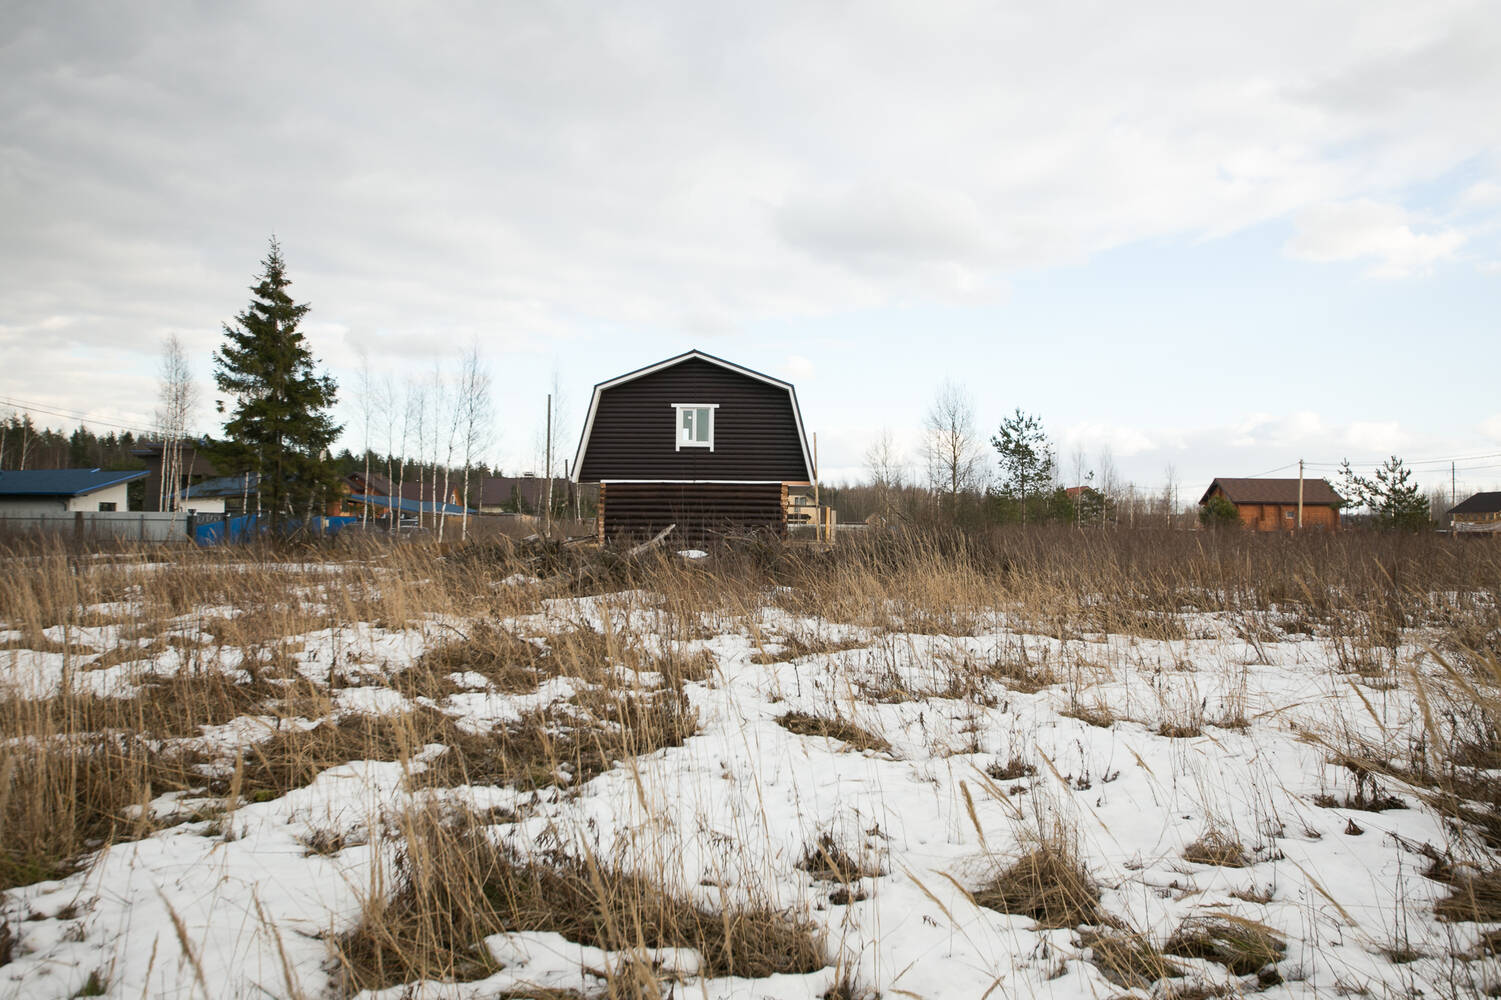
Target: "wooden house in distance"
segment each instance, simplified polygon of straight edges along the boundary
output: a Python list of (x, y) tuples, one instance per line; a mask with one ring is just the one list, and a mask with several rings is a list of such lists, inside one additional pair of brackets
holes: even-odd
[(695, 546), (726, 535), (743, 535), (758, 531), (786, 533), (788, 487), (811, 484), (814, 472), (794, 388), (790, 383), (695, 350), (596, 384), (571, 473), (575, 484), (600, 484), (597, 522), (600, 540), (650, 537), (675, 523), (674, 539)]
[(1449, 509), (1451, 530), (1464, 533), (1477, 532), (1484, 532), (1501, 534), (1501, 492), (1479, 492)]
[[(1202, 497), (1199, 504), (1206, 504), (1215, 496), (1223, 497), (1235, 506), (1245, 528), (1260, 531), (1292, 531), (1298, 527), (1299, 479), (1239, 478), (1215, 478)], [(1344, 502), (1325, 479), (1302, 479), (1302, 524), (1304, 528), (1338, 530), (1340, 526), (1340, 509)]]

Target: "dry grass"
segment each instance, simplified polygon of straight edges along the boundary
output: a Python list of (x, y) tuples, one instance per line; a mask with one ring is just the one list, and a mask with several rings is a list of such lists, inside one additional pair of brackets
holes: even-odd
[(1241, 868), (1251, 864), (1253, 859), (1242, 844), (1235, 836), (1213, 826), (1185, 848), (1182, 855), (1185, 860), (1192, 863), (1224, 867)]
[(701, 955), (705, 975), (759, 978), (779, 973), (808, 973), (826, 965), (822, 945), (804, 920), (759, 904), (715, 911), (671, 894), (651, 877), (617, 870), (592, 857), (575, 857), (556, 852), (528, 858), (497, 840), (473, 816), (446, 817), (430, 810), (406, 815), (402, 820), (394, 890), (367, 898), (358, 925), (335, 941), (345, 991), (382, 988), (423, 979), (460, 980), (477, 978), (492, 971), (494, 963), (478, 945), (485, 936), (512, 931), (551, 931), (569, 940), (621, 954), (620, 964), (609, 970), (613, 995), (654, 995), (658, 976), (638, 950), (645, 948), (691, 948)]
[(751, 656), (751, 663), (768, 664), (794, 660), (813, 655), (824, 655), (859, 648), (866, 644), (866, 640), (855, 638), (839, 639), (809, 631), (792, 631), (774, 641), (778, 649), (774, 651), (761, 650)]
[(1245, 976), (1263, 973), (1266, 968), (1281, 960), (1286, 951), (1286, 944), (1279, 933), (1259, 922), (1227, 914), (1187, 917), (1165, 942), (1164, 951), (1170, 955), (1207, 960), (1223, 966), (1234, 975)]
[(847, 720), (797, 711), (792, 711), (777, 717), (777, 723), (790, 732), (800, 735), (824, 737), (842, 742), (854, 749), (889, 752), (891, 748), (886, 740)]
[(1102, 924), (1109, 921), (1099, 906), (1100, 890), (1084, 865), (1073, 842), (1063, 834), (1055, 834), (999, 871), (973, 894), (976, 904), (1003, 913), (1028, 917), (1042, 927), (1063, 928)]
[(884, 873), (879, 865), (865, 857), (866, 852), (858, 849), (852, 854), (830, 834), (825, 832), (806, 848), (797, 866), (816, 880), (833, 882), (848, 885), (861, 879), (879, 877)]
[[(776, 660), (849, 649), (847, 626), (900, 643), (902, 633), (970, 635), (1003, 620), (1073, 643), (1102, 632), (1176, 644), (1202, 637), (1185, 613), (1223, 616), (1264, 661), (1288, 633), (1317, 636), (1365, 697), (1380, 699), (1393, 684), (1422, 694), (1428, 731), (1417, 741), (1364, 744), (1323, 734), (1352, 780), (1326, 803), (1355, 809), (1403, 805), (1390, 788), (1440, 810), (1458, 839), (1501, 848), (1501, 660), (1501, 547), (1443, 538), (1355, 534), (1289, 537), (1031, 528), (974, 534), (853, 535), (830, 551), (756, 544), (689, 565), (666, 556), (638, 562), (559, 547), (530, 557), (509, 543), (443, 552), (424, 545), (322, 550), (89, 554), (47, 545), (0, 554), (5, 658), (33, 650), (64, 661), (64, 691), (46, 698), (0, 698), (0, 887), (72, 872), (101, 846), (150, 831), (139, 804), (181, 787), (250, 799), (273, 798), (348, 760), (413, 760), (413, 782), (437, 788), (469, 784), (572, 788), (632, 757), (681, 744), (697, 727), (686, 689), (715, 678), (715, 660), (694, 644), (714, 634), (750, 631), (767, 602), (820, 621), (819, 630), (789, 633)], [(765, 908), (714, 912), (663, 892), (664, 878), (625, 874), (589, 857), (518, 855), (470, 820), (405, 819), (397, 884), (370, 897), (359, 930), (341, 940), (348, 988), (481, 973), (489, 959), (473, 947), (485, 934), (524, 927), (554, 930), (622, 953), (600, 985), (609, 996), (659, 995), (667, 988), (624, 954), (645, 942), (686, 942), (735, 975), (821, 965), (824, 955), (801, 921)], [(1074, 717), (1107, 728), (1124, 712), (1073, 681), (1074, 649), (1019, 636), (986, 661), (934, 662), (931, 676), (890, 686), (899, 697), (949, 698), (983, 710), (1013, 692), (1034, 693), (1069, 675)], [(1049, 839), (997, 869), (975, 900), (1051, 927), (1111, 925), (1089, 873), (1068, 841)], [(1260, 924), (1207, 914), (1187, 920), (1163, 947), (1171, 955), (1210, 959), (1238, 975), (1260, 973), (1283, 955), (1281, 938)], [(340, 651), (330, 663), (304, 662), (324, 641), (303, 636), (357, 624), (443, 636), (414, 663), (367, 667)], [(445, 700), (467, 689), (528, 696), (556, 677), (570, 695), (484, 733), (457, 725)], [(1120, 931), (1086, 938), (1099, 968), (1125, 989), (1162, 980), (1172, 966), (1150, 943)], [(1450, 888), (1434, 910), (1443, 921), (1501, 921), (1495, 868), (1454, 864), (1436, 874)], [(515, 623), (547, 597), (627, 589), (614, 618), (531, 636)], [(822, 706), (778, 718), (789, 731), (889, 753), (889, 743)], [(877, 873), (851, 845), (819, 839), (801, 860), (816, 877), (845, 886)], [(353, 678), (426, 701), (381, 717), (334, 713), (336, 688)], [(239, 754), (189, 745), (204, 729), (250, 716), (264, 721), (269, 734)], [(1231, 865), (1251, 857), (1235, 839), (1211, 831), (1184, 852), (1193, 863)], [(71, 679), (108, 668), (140, 686), (123, 698), (74, 693)], [(349, 845), (348, 830), (309, 833), (307, 850), (335, 854)], [(1443, 657), (1443, 677), (1416, 674), (1413, 649), (1428, 645)], [(1181, 715), (1160, 729), (1168, 737), (1197, 736), (1212, 719)], [(987, 769), (999, 781), (1028, 777), (1031, 765), (1017, 757)], [(1186, 981), (1157, 987), (1167, 997), (1210, 989)], [(519, 571), (545, 582), (521, 587), (499, 583)], [(1225, 717), (1244, 724), (1243, 704)]]
[(1449, 884), (1450, 894), (1435, 905), (1435, 916), (1444, 921), (1472, 921), (1484, 923), (1501, 923), (1501, 869), (1482, 869), (1453, 873), (1441, 880)]
[(1184, 976), (1184, 971), (1169, 960), (1143, 936), (1132, 932), (1117, 930), (1090, 931), (1080, 934), (1079, 946), (1089, 948), (1089, 961), (1113, 984), (1129, 989), (1148, 988), (1159, 981)]
[(62, 735), (30, 746), (0, 744), (0, 889), (59, 877), (77, 869), (85, 854), (120, 839), (134, 839), (149, 831), (153, 825), (139, 808), (158, 794), (183, 788), (189, 779), (181, 762), (158, 754), (148, 742), (129, 734), (74, 736)]

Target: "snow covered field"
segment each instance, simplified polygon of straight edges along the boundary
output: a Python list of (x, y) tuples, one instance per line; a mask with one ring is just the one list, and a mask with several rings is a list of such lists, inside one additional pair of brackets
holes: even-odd
[[(273, 573), (132, 564), (47, 606), (10, 590), (3, 614), (0, 696), (8, 736), (0, 759), (0, 840), (12, 853), (0, 899), (0, 997), (1036, 997), (1177, 996), (1488, 996), (1501, 985), (1492, 802), (1473, 803), (1433, 776), (1467, 753), (1495, 752), (1494, 682), (1453, 653), (1454, 626), (1408, 613), (1405, 628), (1380, 630), (1362, 603), (1313, 611), (1288, 603), (1125, 609), (1106, 594), (1007, 595), (992, 579), (930, 582), (930, 602), (914, 603), (909, 582), (883, 596), (878, 572), (838, 569), (822, 592), (758, 579), (713, 600), (712, 559), (666, 568), (661, 584), (551, 597), (556, 592), (509, 571), (468, 576), (464, 588), (406, 566), (282, 565)], [(53, 826), (84, 823), (85, 806), (58, 803), (103, 796), (109, 814), (102, 851), (87, 842), (72, 857), (42, 857)], [(1466, 621), (1495, 624), (1494, 593), (1425, 595), (1421, 603), (1465, 608)], [(1466, 757), (1470, 779), (1495, 786), (1497, 760)]]

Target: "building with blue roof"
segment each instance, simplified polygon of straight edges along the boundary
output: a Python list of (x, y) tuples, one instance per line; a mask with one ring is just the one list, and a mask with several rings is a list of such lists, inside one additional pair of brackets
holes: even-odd
[(26, 470), (0, 470), (0, 514), (54, 514), (87, 511), (125, 511), (129, 509), (128, 484), (146, 477), (146, 472), (94, 469)]

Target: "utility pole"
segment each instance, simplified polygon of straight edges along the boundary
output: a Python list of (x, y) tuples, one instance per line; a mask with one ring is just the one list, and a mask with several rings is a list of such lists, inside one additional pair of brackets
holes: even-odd
[(1297, 527), (1300, 531), (1303, 526), (1304, 484), (1304, 460), (1300, 459), (1298, 464), (1299, 468), (1298, 489), (1297, 523)]
[(815, 529), (815, 541), (822, 541), (820, 494), (819, 487), (817, 433), (813, 432), (813, 480), (815, 507), (814, 517)]
[(543, 523), (543, 535), (546, 539), (550, 537), (552, 506), (552, 490), (553, 482), (551, 462), (552, 454), (552, 439), (551, 434), (552, 424), (551, 393), (547, 397), (546, 421), (545, 456), (545, 470), (546, 482), (544, 494), (545, 498), (545, 509)]
[(1455, 462), (1451, 460), (1451, 497), (1450, 504), (1452, 508), (1457, 502), (1457, 483)]

